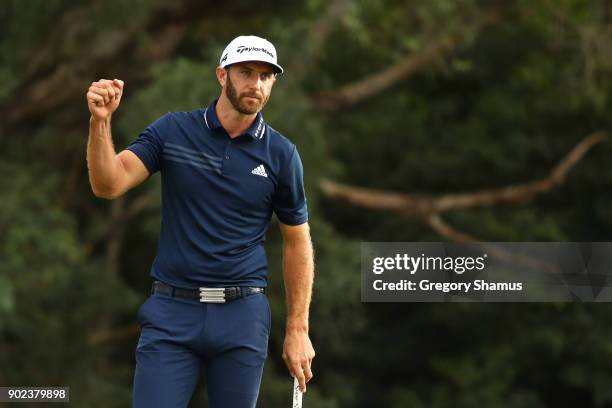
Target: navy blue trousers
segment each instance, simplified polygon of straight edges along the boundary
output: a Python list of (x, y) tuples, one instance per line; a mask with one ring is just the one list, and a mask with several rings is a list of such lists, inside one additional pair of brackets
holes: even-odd
[(186, 408), (195, 390), (202, 368), (210, 408), (255, 408), (264, 365), (267, 354), (271, 320), (270, 309), (266, 295), (258, 293), (223, 304), (202, 303), (195, 299), (176, 298), (161, 294), (151, 295), (138, 310), (138, 319), (141, 326), (141, 334), (136, 350), (136, 365), (134, 377), (133, 408)]

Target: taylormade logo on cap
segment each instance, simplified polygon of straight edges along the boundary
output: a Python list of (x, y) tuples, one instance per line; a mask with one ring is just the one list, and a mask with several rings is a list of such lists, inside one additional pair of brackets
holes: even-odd
[(239, 46), (237, 50), (237, 52), (241, 54), (242, 53), (245, 51), (249, 51), (249, 52), (253, 51), (264, 52), (270, 56), (270, 57), (275, 58), (274, 54), (268, 50), (264, 48), (250, 47), (243, 46)]
[(220, 59), (220, 66), (225, 67), (232, 64), (249, 61), (257, 61), (267, 63), (273, 66), (275, 71), (279, 73), (283, 73), (283, 68), (277, 62), (276, 50), (273, 44), (265, 39), (255, 36), (239, 36), (230, 42), (223, 52)]

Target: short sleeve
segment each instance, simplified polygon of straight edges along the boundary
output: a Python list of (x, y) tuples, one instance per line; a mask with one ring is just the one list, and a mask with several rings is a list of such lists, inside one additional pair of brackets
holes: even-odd
[(289, 161), (279, 175), (279, 180), (276, 192), (273, 197), (273, 208), (279, 220), (283, 223), (289, 225), (300, 225), (308, 221), (307, 202), (304, 189), (303, 174), (303, 166), (298, 152), (294, 145)]
[(151, 175), (161, 169), (160, 166), (164, 141), (164, 137), (167, 133), (170, 120), (170, 113), (167, 113), (148, 126), (126, 149), (131, 151), (138, 156), (148, 170)]

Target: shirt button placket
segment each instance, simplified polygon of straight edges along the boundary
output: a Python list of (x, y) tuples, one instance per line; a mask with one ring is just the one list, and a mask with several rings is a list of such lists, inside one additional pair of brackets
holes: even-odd
[(232, 141), (230, 140), (229, 140), (226, 146), (224, 157), (225, 157), (225, 160), (229, 160), (230, 156), (230, 149)]

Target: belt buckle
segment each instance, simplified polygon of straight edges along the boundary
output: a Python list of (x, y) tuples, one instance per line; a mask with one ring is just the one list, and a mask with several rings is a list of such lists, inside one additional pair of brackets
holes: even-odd
[(225, 288), (212, 288), (200, 287), (200, 302), (215, 303), (225, 303), (226, 301), (225, 292)]

